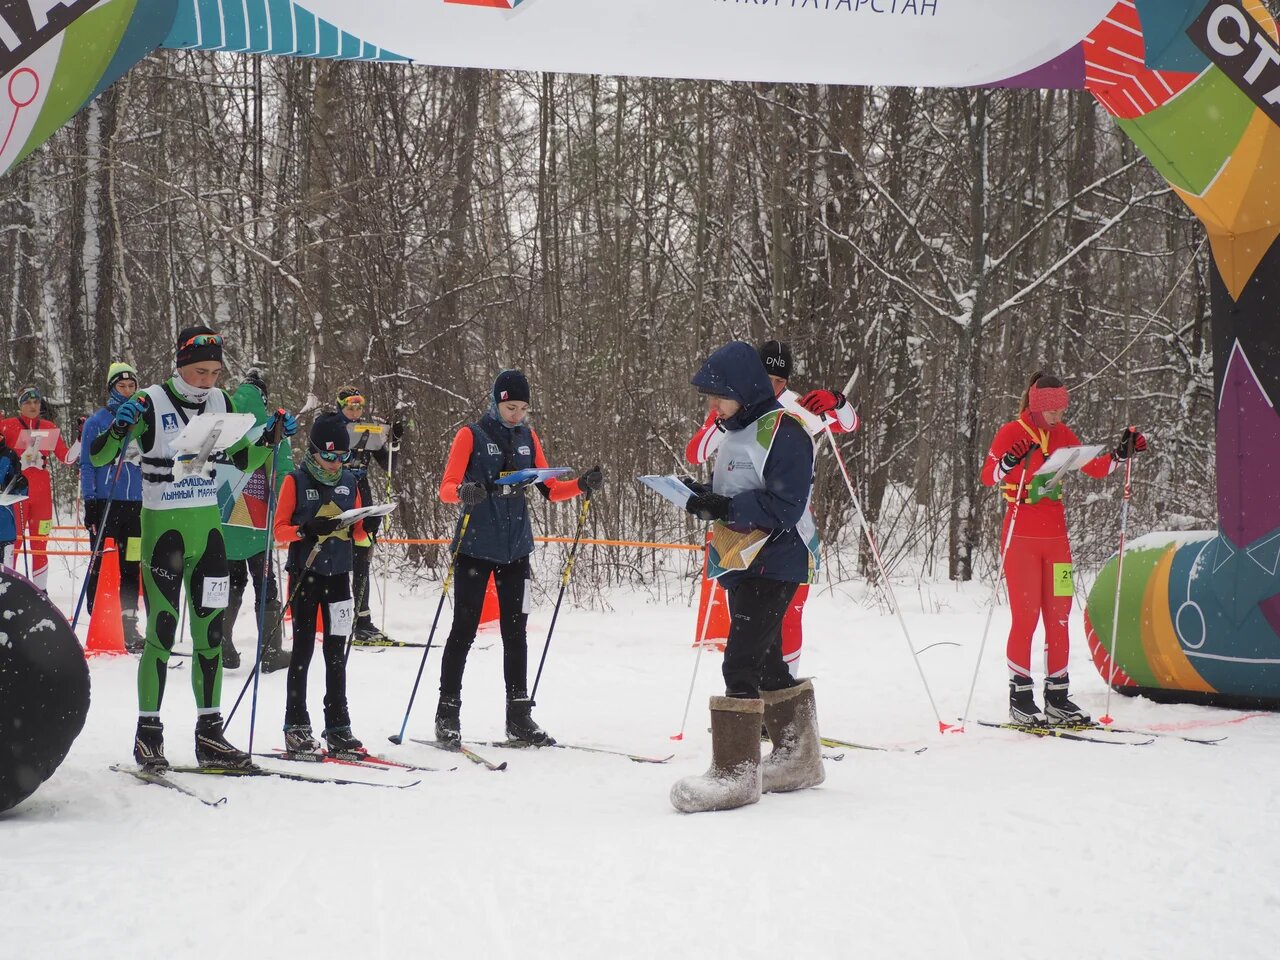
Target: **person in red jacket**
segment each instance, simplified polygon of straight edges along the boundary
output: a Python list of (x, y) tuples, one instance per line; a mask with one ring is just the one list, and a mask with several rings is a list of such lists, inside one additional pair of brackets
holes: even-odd
[[(51, 531), (53, 504), (50, 473), (50, 463), (53, 456), (66, 465), (75, 460), (53, 421), (41, 417), (42, 393), (33, 386), (26, 386), (17, 395), (18, 415), (0, 422), (0, 432), (8, 446), (18, 454), (29, 489), (28, 499), (13, 506), (18, 531), (27, 538), (30, 561), (30, 578), (42, 591), (47, 589), (48, 568), (47, 539)], [(51, 448), (47, 441), (56, 438)]]
[[(783, 408), (800, 420), (816, 443), (825, 429), (835, 434), (852, 433), (858, 429), (860, 422), (857, 412), (840, 391), (816, 389), (801, 396), (789, 388), (789, 381), (794, 371), (793, 357), (788, 343), (771, 339), (757, 349), (765, 368), (776, 398)], [(804, 606), (809, 590), (809, 584), (800, 584), (797, 589), (784, 617), (782, 628), (782, 655), (793, 677), (798, 676), (798, 665), (803, 643), (802, 619)], [(685, 453), (686, 460), (694, 465), (705, 463), (714, 456), (726, 432), (715, 410), (710, 410), (703, 424), (688, 442)]]
[[(1066, 526), (1061, 484), (1050, 486), (1034, 474), (1057, 449), (1081, 445), (1076, 435), (1064, 421), (1070, 395), (1060, 379), (1039, 372), (1034, 375), (1023, 398), (1019, 416), (998, 429), (980, 475), (983, 485), (998, 486), (1007, 505), (1000, 544), (1008, 544), (1003, 561), (1012, 619), (1007, 645), (1007, 661), (1010, 674), (1010, 720), (1019, 724), (1087, 724), (1091, 718), (1069, 698), (1068, 652), (1069, 648), (1068, 621), (1073, 601), (1072, 555)], [(1145, 437), (1131, 426), (1124, 431), (1115, 450), (1092, 459), (1081, 468), (1085, 474), (1101, 480), (1130, 456), (1147, 448)], [(1030, 661), (1032, 640), (1036, 624), (1044, 620), (1046, 659), (1043, 713), (1034, 700)]]

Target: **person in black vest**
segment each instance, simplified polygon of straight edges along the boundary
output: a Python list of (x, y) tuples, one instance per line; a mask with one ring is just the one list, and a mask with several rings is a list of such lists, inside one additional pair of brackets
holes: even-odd
[(309, 435), (310, 450), (301, 467), (287, 476), (280, 488), (274, 532), (276, 541), (290, 543), (287, 564), (294, 639), (287, 681), (285, 732), (286, 751), (297, 753), (318, 753), (321, 749), (312, 731), (306, 704), (307, 675), (314, 645), (317, 618), (322, 608), (325, 627), (323, 646), (326, 674), (323, 735), (330, 753), (359, 752), (363, 744), (353, 736), (346, 695), (345, 645), (355, 620), (351, 589), (352, 541), (365, 535), (361, 523), (343, 527), (337, 515), (362, 505), (355, 475), (343, 466), (349, 455), (349, 438), (344, 419), (337, 413), (322, 413), (316, 418)]
[[(436, 716), (436, 739), (451, 746), (460, 742), (460, 695), (466, 659), (478, 628), (489, 577), (493, 575), (499, 602), (507, 703), (506, 730), (510, 739), (540, 746), (556, 743), (530, 716), (534, 704), (527, 694), (527, 617), (526, 594), (533, 540), (526, 496), (528, 485), (503, 485), (502, 477), (523, 469), (549, 466), (537, 435), (526, 422), (530, 398), (529, 382), (520, 370), (502, 370), (493, 384), (491, 409), (475, 423), (461, 428), (455, 436), (438, 493), (444, 503), (461, 503), (469, 519), (456, 559), (454, 617), (442, 658), (440, 696)], [(556, 503), (581, 494), (589, 497), (603, 485), (602, 469), (596, 465), (574, 481), (550, 479), (536, 486), (545, 498)]]
[[(355, 385), (344, 385), (337, 391), (337, 408), (343, 417), (349, 433), (355, 432), (358, 439), (353, 439), (348, 467), (357, 479), (363, 504), (371, 505), (379, 501), (373, 496), (369, 473), (371, 464), (375, 462), (390, 480), (405, 430), (404, 420), (396, 419), (389, 423), (366, 416), (369, 404), (363, 393)], [(365, 537), (357, 538), (353, 545), (353, 595), (356, 607), (355, 637), (357, 641), (388, 641), (389, 637), (373, 623), (371, 609), (370, 573), (373, 552), (382, 520), (378, 517), (370, 517), (365, 525)], [(371, 439), (376, 436), (376, 446), (370, 449)]]

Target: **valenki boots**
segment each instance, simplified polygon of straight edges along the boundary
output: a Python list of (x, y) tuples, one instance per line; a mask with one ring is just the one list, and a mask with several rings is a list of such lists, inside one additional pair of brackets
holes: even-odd
[(761, 691), (764, 708), (764, 722), (774, 749), (762, 762), (762, 792), (790, 792), (822, 784), (825, 778), (817, 720), (815, 699), (811, 681), (806, 679), (798, 685), (778, 691)]
[(711, 765), (705, 774), (683, 778), (673, 785), (669, 796), (673, 805), (681, 813), (689, 813), (731, 809), (758, 802), (761, 792), (760, 732), (765, 703), (760, 699), (744, 699), (716, 696), (710, 699), (713, 757)]

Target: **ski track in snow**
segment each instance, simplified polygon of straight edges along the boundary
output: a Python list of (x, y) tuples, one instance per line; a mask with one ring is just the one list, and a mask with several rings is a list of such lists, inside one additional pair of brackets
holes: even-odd
[[(1271, 958), (1280, 885), (1280, 844), (1269, 818), (1280, 799), (1280, 776), (1270, 762), (1280, 747), (1280, 717), (1265, 715), (1230, 724), (1241, 712), (1112, 698), (1117, 726), (1199, 730), (1230, 738), (1213, 748), (1164, 738), (1141, 748), (1107, 748), (984, 729), (940, 737), (895, 617), (855, 603), (866, 589), (816, 589), (806, 608), (803, 673), (814, 677), (823, 733), (848, 740), (929, 748), (923, 755), (846, 750), (820, 787), (731, 812), (681, 816), (668, 805), (670, 784), (709, 763), (707, 696), (720, 692), (719, 655), (704, 654), (684, 742), (674, 744), (692, 670), (695, 609), (617, 591), (609, 613), (563, 608), (537, 700), (536, 719), (559, 739), (676, 758), (662, 766), (569, 750), (478, 750), (510, 767), (498, 774), (421, 745), (392, 746), (421, 654), (419, 649), (354, 649), (349, 694), (355, 731), (374, 752), (455, 772), (412, 774), (326, 765), (315, 772), (370, 780), (421, 777), (421, 785), (403, 791), (191, 776), (181, 779), (205, 796), (230, 798), (218, 809), (107, 770), (128, 760), (135, 720), (135, 659), (92, 660), (92, 706), (85, 730), (52, 780), (0, 820), (0, 884), (5, 958), (405, 958), (837, 958), (1144, 958)], [(948, 595), (944, 613), (922, 613), (910, 589), (899, 588), (917, 647), (951, 639), (921, 655), (944, 720), (955, 720), (967, 693), (990, 587), (934, 585), (930, 593)], [(484, 633), (470, 657), (463, 697), (463, 736), (490, 740), (504, 735), (500, 643)], [(171, 675), (163, 711), (170, 760), (192, 763), (194, 714), (188, 669)], [(973, 717), (1001, 718), (1005, 706), (1004, 641), (1008, 608), (1000, 607), (986, 648)], [(1106, 688), (1089, 662), (1078, 607), (1072, 618), (1072, 678), (1077, 701), (1096, 716), (1103, 712)], [(421, 641), (437, 601), (394, 585), (387, 632)], [(285, 672), (262, 677), (254, 750), (281, 746)], [(432, 650), (407, 734), (431, 737), (440, 647)], [(540, 605), (529, 623), (531, 679), (551, 610)], [(320, 727), (324, 663), (317, 650), (309, 678), (312, 719)], [(73, 581), (54, 566), (54, 598), (66, 610), (75, 604)], [(223, 703), (228, 708), (248, 673), (240, 668), (224, 677)], [(228, 734), (242, 748), (248, 740), (247, 699)], [(252, 632), (250, 602), (237, 623), (242, 652)]]

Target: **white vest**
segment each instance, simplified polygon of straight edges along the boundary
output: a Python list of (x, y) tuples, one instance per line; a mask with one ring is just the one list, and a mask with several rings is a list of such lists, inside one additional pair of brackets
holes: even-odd
[[(724, 432), (716, 456), (712, 487), (714, 492), (728, 497), (765, 487), (764, 470), (776, 433), (788, 412), (776, 410), (766, 414), (744, 429)], [(811, 557), (810, 580), (819, 567), (819, 538), (811, 508), (812, 486), (803, 513), (795, 529), (808, 548)], [(708, 574), (714, 578), (731, 569), (744, 569), (763, 547), (765, 539), (761, 538), (758, 543), (742, 552), (743, 565), (724, 566), (712, 555)], [(722, 523), (718, 522), (713, 527), (712, 554), (716, 553), (716, 535), (733, 533)]]
[[(218, 509), (217, 480), (200, 474), (186, 476), (180, 480), (174, 480), (174, 453), (171, 445), (193, 414), (178, 408), (162, 385), (154, 385), (144, 390), (155, 416), (155, 429), (149, 436), (150, 446), (142, 452), (143, 508), (152, 510), (190, 509), (209, 506)], [(231, 413), (224, 392), (216, 387), (211, 389), (202, 411), (209, 413)], [(219, 454), (215, 454), (210, 461), (225, 459)]]

